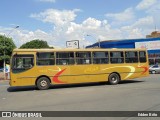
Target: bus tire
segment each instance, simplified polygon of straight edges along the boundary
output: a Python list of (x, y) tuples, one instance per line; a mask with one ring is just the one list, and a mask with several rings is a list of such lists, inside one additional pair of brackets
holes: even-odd
[(37, 84), (36, 84), (38, 89), (41, 90), (45, 90), (49, 88), (50, 86), (50, 80), (46, 77), (41, 77), (37, 80)]
[(108, 82), (112, 85), (117, 85), (118, 84), (120, 80), (120, 76), (116, 73), (111, 73), (108, 78)]

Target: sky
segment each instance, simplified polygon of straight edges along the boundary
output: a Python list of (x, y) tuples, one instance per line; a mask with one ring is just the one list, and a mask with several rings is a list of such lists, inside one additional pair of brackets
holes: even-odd
[[(18, 48), (21, 45), (34, 39), (38, 39), (47, 41), (49, 45), (58, 48), (66, 48), (66, 41), (79, 40), (81, 48), (94, 43), (98, 41), (111, 40), (128, 39), (145, 38), (145, 36), (155, 30), (156, 25), (156, 30), (160, 30), (160, 15), (159, 17), (160, 9), (160, 0), (1, 0), (0, 15), (0, 34), (9, 37), (13, 38), (14, 42)], [(15, 29), (18, 24), (19, 28)]]

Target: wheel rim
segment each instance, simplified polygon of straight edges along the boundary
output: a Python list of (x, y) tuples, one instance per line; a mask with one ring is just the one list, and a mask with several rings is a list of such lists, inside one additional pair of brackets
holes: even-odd
[(115, 83), (117, 82), (117, 77), (113, 76), (111, 79), (112, 82)]
[(40, 82), (41, 87), (46, 87), (47, 85), (47, 81), (43, 80)]

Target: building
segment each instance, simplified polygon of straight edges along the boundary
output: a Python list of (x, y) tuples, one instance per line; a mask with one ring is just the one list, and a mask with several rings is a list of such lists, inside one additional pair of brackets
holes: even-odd
[(92, 45), (85, 47), (88, 48), (95, 48), (100, 46), (100, 48), (146, 48), (148, 50), (149, 60), (150, 65), (158, 63), (160, 64), (160, 37), (158, 38), (151, 38), (135, 39), (129, 39), (117, 40), (103, 41), (95, 43)]
[(160, 36), (160, 31), (153, 31), (150, 35), (146, 35), (146, 38), (159, 38)]

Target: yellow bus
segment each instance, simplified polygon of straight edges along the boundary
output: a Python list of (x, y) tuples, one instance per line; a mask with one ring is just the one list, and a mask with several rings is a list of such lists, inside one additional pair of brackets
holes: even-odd
[(107, 81), (111, 84), (114, 85), (118, 84), (121, 80), (125, 80), (149, 76), (148, 63), (148, 52), (144, 49), (15, 49), (12, 54), (11, 63), (11, 75), (10, 86), (26, 86), (35, 85), (42, 90), (47, 89), (51, 86), (49, 85), (64, 84), (89, 83), (92, 82), (102, 82)]

